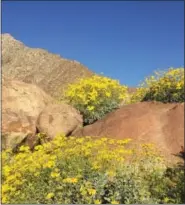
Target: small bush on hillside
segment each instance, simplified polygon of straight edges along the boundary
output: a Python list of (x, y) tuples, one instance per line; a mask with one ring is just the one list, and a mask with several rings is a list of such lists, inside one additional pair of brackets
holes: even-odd
[(156, 71), (154, 75), (147, 78), (145, 80), (137, 90), (136, 93), (133, 94), (131, 98), (131, 103), (141, 101), (158, 101), (166, 103), (179, 102), (184, 102), (185, 97), (184, 86), (184, 68), (179, 68), (173, 69), (175, 68), (171, 68), (166, 71), (161, 71), (157, 72)]
[[(79, 138), (58, 136), (52, 142), (36, 146), (32, 153), (27, 146), (20, 147), (19, 153), (15, 155), (9, 150), (2, 153), (2, 202), (6, 204), (24, 204), (28, 203), (33, 204), (104, 204), (109, 203), (113, 204), (156, 203), (181, 203), (182, 182), (179, 184), (179, 179), (182, 180), (182, 172), (177, 175), (175, 180), (171, 180), (172, 175), (167, 173), (164, 159), (155, 151), (155, 147), (150, 144), (145, 144), (139, 149), (132, 149), (125, 148), (130, 140), (116, 140), (104, 138), (95, 140), (89, 137)], [(171, 193), (170, 187), (173, 188)]]
[(93, 77), (82, 79), (77, 83), (75, 84), (71, 84), (68, 89), (65, 95), (65, 97), (70, 104), (80, 111), (84, 118), (84, 124), (90, 124), (97, 120), (101, 119), (103, 117), (108, 113), (119, 107), (120, 102), (122, 102), (124, 98), (126, 100), (128, 96), (128, 91), (127, 93), (128, 88), (125, 86), (121, 86), (117, 80), (115, 80), (105, 77), (97, 76), (93, 76)]

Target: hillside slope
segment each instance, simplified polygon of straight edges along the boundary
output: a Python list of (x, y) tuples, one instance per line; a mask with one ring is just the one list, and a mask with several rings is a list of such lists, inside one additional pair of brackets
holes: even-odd
[(15, 39), (9, 34), (2, 34), (2, 71), (3, 75), (16, 80), (20, 80), (24, 82), (29, 83), (36, 84), (53, 97), (57, 98), (61, 96), (61, 89), (64, 89), (67, 84), (74, 82), (79, 78), (88, 77), (95, 74), (83, 65), (76, 61), (68, 60), (63, 58), (58, 55), (47, 52), (46, 50), (34, 48), (30, 48), (26, 46), (21, 42)]

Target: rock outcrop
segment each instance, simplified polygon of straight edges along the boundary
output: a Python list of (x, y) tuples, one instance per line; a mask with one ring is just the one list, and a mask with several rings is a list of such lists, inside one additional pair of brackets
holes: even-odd
[(37, 141), (36, 136), (36, 127), (33, 118), (32, 118), (25, 113), (20, 111), (14, 112), (16, 111), (11, 111), (11, 109), (3, 109), (2, 114), (2, 149), (7, 149), (9, 148), (14, 149), (18, 146), (22, 144), (26, 144), (32, 147), (36, 144)]
[(37, 86), (32, 84), (29, 84), (22, 82), (8, 79), (3, 76), (2, 83), (2, 149), (12, 148), (13, 149), (17, 147), (22, 144), (29, 145), (32, 149), (39, 141), (37, 134), (38, 132), (45, 133), (51, 141), (57, 134), (63, 134), (66, 136), (70, 135), (76, 128), (82, 127), (83, 123), (82, 117), (78, 111), (74, 108), (64, 103), (56, 103), (54, 99)]
[(156, 144), (159, 149), (164, 153), (169, 155), (179, 153), (181, 150), (181, 146), (184, 146), (184, 103), (179, 103), (165, 104), (158, 102), (142, 102), (125, 106), (113, 112), (106, 115), (103, 119), (98, 121), (93, 124), (80, 129), (72, 133), (72, 135), (77, 136), (88, 136), (107, 137), (116, 139), (120, 139), (131, 138), (134, 142), (145, 143), (152, 143)]
[(3, 76), (2, 83), (2, 142), (3, 148), (14, 148), (23, 141), (31, 146), (33, 146), (36, 139), (35, 137), (36, 131), (36, 122), (38, 117), (40, 113), (44, 108), (44, 107), (53, 102), (53, 99), (38, 87), (35, 85), (27, 84), (23, 82), (15, 81), (10, 80)]
[(42, 133), (45, 133), (49, 139), (53, 139), (56, 135), (60, 134), (64, 134), (66, 136), (70, 135), (73, 131), (83, 126), (83, 119), (79, 112), (74, 108), (64, 103), (59, 103), (61, 104), (52, 104), (45, 107), (38, 117), (37, 126), (38, 131)]

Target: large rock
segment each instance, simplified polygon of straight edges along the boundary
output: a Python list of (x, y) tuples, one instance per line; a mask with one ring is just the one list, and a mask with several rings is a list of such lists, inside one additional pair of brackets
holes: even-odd
[(35, 85), (27, 84), (23, 82), (15, 81), (10, 80), (3, 76), (2, 83), (2, 140), (3, 148), (14, 148), (22, 142), (28, 143), (31, 147), (35, 141), (36, 125), (37, 119), (40, 113), (48, 104), (53, 102), (53, 99), (38, 87)]
[(19, 81), (13, 80), (3, 77), (2, 82), (2, 108), (10, 108), (11, 110), (17, 112), (15, 111), (21, 110), (26, 113), (30, 116), (32, 116), (36, 118), (46, 105), (50, 104), (50, 103), (54, 102), (53, 98), (45, 93), (42, 89), (35, 85), (29, 84)]
[(51, 139), (52, 139), (58, 134), (63, 134), (66, 136), (70, 135), (73, 131), (77, 129), (83, 125), (83, 119), (79, 112), (74, 108), (64, 103), (59, 103), (61, 104), (53, 104), (49, 105), (46, 107), (44, 109), (40, 114), (38, 119), (37, 126), (38, 131), (44, 133)]
[(69, 83), (75, 82), (80, 78), (92, 76), (94, 73), (86, 67), (77, 61), (65, 59), (58, 55), (50, 53), (43, 49), (30, 48), (26, 46), (21, 42), (15, 39), (9, 34), (2, 34), (2, 73), (6, 76), (13, 79), (18, 80), (37, 85), (45, 91), (45, 92), (58, 99), (62, 96), (63, 91)]
[(125, 106), (107, 115), (101, 120), (98, 121), (93, 124), (80, 129), (72, 133), (72, 135), (77, 136), (88, 136), (107, 137), (116, 139), (120, 139), (131, 138), (134, 142), (145, 143), (154, 143), (160, 149), (165, 153), (170, 155), (175, 154), (181, 151), (181, 146), (184, 146), (184, 103), (165, 104), (157, 102), (142, 102)]
[(2, 120), (3, 118), (2, 125), (2, 149), (6, 149), (10, 148), (13, 149), (23, 143), (28, 145), (31, 147), (33, 147), (36, 142), (35, 133), (36, 135), (36, 127), (34, 122), (32, 118), (25, 113), (20, 111), (14, 112), (11, 111), (11, 109), (3, 109), (2, 114)]

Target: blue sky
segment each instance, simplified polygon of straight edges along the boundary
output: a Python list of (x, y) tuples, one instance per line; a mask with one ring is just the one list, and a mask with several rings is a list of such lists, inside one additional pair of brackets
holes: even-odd
[(120, 80), (121, 84), (126, 84), (130, 86), (136, 86), (146, 76), (151, 74), (155, 69), (165, 69), (169, 67), (175, 67), (184, 66), (184, 1), (155, 1), (151, 2), (143, 1), (103, 1), (91, 1), (87, 2), (81, 1), (74, 2), (66, 1), (19, 1), (12, 2), (2, 2), (2, 33), (9, 33), (29, 47), (42, 48), (54, 53), (59, 54), (65, 58), (77, 60), (96, 73), (102, 72), (107, 76)]

